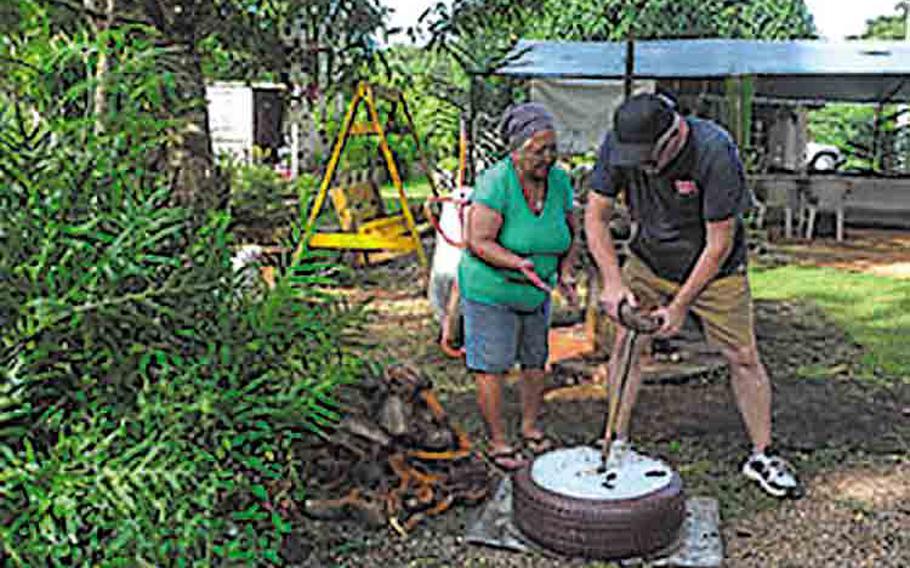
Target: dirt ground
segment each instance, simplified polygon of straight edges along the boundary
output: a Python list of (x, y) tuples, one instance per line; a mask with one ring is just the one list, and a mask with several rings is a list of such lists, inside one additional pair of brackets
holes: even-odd
[[(910, 386), (903, 384), (869, 384), (852, 379), (849, 369), (864, 353), (813, 305), (796, 302), (760, 302), (756, 305), (759, 346), (774, 385), (775, 446), (797, 466), (808, 488), (808, 496), (797, 502), (779, 502), (767, 497), (738, 474), (738, 465), (749, 447), (723, 371), (680, 382), (661, 382), (644, 385), (633, 420), (633, 440), (642, 450), (666, 460), (681, 474), (688, 495), (716, 497), (720, 503), (727, 566), (908, 566), (910, 560)], [(604, 564), (510, 553), (466, 544), (462, 536), (477, 509), (461, 507), (426, 522), (404, 539), (387, 530), (370, 531), (353, 522), (311, 522), (297, 535), (288, 562), (300, 566), (593, 566)], [(459, 361), (445, 358), (433, 343), (437, 332), (417, 268), (404, 262), (362, 272), (350, 292), (354, 300), (370, 299), (370, 326), (378, 353), (415, 364), (432, 378), (447, 412), (479, 442), (484, 432), (476, 407), (472, 382)], [(849, 231), (846, 244), (827, 242), (772, 244), (775, 254), (784, 254), (794, 261), (910, 277), (910, 234)], [(565, 446), (592, 442), (604, 421), (602, 401), (547, 403), (542, 424)], [(514, 431), (518, 418), (517, 392), (513, 385), (506, 392), (506, 415)], [(796, 371), (807, 364), (830, 371), (826, 378), (801, 379)]]
[(774, 252), (806, 264), (830, 267), (851, 271), (905, 279), (910, 278), (910, 232), (902, 231), (890, 231), (870, 229), (847, 228), (843, 242), (838, 243), (831, 238), (773, 243), (771, 248)]

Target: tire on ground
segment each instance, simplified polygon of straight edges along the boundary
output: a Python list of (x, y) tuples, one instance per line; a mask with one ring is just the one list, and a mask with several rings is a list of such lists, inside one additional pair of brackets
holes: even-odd
[(612, 559), (646, 557), (672, 546), (677, 540), (685, 515), (685, 500), (680, 476), (674, 472), (670, 483), (661, 489), (637, 498), (618, 500), (585, 499), (565, 496), (540, 487), (533, 480), (531, 474), (532, 462), (513, 476), (513, 514), (516, 525), (527, 537), (546, 548), (566, 555), (600, 559)]

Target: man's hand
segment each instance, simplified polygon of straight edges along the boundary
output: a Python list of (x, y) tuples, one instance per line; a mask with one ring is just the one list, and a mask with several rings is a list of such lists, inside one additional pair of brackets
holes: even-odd
[(662, 338), (668, 338), (677, 335), (684, 324), (687, 308), (672, 301), (668, 306), (661, 307), (653, 311), (651, 315), (661, 321), (662, 325), (655, 335)]
[(627, 301), (633, 308), (638, 308), (638, 301), (634, 294), (624, 285), (621, 284), (617, 286), (605, 287), (600, 297), (600, 302), (609, 317), (614, 321), (619, 323), (618, 309), (623, 300)]

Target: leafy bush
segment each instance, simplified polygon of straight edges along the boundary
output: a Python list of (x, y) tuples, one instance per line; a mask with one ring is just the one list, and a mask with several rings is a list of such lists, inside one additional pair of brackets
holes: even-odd
[(299, 218), (298, 196), (295, 183), (286, 179), (269, 166), (258, 164), (246, 164), (223, 161), (222, 168), (227, 171), (230, 185), (230, 206), (234, 227), (233, 233), (242, 240), (251, 240), (255, 242), (272, 242), (279, 238), (282, 231), (292, 226)]
[[(282, 538), (292, 529), (286, 501), (300, 496), (291, 450), (300, 438), (318, 432), (337, 417), (332, 388), (358, 375), (361, 366), (352, 348), (361, 316), (319, 290), (331, 283), (331, 267), (314, 259), (288, 269), (275, 288), (256, 300), (242, 294), (231, 266), (231, 216), (214, 211), (204, 216), (171, 205), (159, 158), (168, 130), (154, 111), (173, 95), (168, 71), (155, 67), (160, 53), (149, 30), (141, 27), (117, 28), (96, 39), (84, 33), (62, 34), (37, 3), (21, 2), (29, 26), (0, 44), (0, 67), (7, 78), (0, 87), (0, 471), (0, 561), (23, 566), (220, 564), (226, 561), (278, 563)], [(112, 68), (102, 80), (111, 106), (102, 117), (86, 106), (99, 82), (90, 80), (100, 51), (108, 50)]]

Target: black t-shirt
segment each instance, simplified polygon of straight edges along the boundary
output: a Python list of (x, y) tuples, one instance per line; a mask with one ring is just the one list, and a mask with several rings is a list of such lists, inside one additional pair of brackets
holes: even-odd
[(659, 175), (648, 175), (638, 168), (610, 166), (609, 151), (612, 135), (608, 133), (601, 147), (592, 178), (592, 187), (596, 193), (615, 198), (620, 190), (625, 190), (633, 219), (638, 222), (639, 229), (629, 247), (660, 277), (680, 283), (684, 282), (697, 262), (706, 242), (706, 223), (736, 218), (733, 248), (721, 268), (718, 277), (732, 274), (745, 267), (747, 251), (742, 215), (748, 209), (751, 199), (745, 180), (744, 169), (735, 144), (728, 133), (715, 123), (691, 117), (686, 119), (690, 128), (689, 138), (679, 156)]

